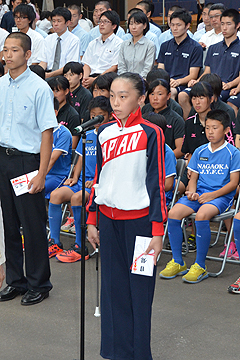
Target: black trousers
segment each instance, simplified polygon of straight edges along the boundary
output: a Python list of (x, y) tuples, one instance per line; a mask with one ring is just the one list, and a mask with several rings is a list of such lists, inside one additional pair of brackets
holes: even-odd
[[(0, 152), (0, 193), (5, 235), (6, 261), (6, 281), (8, 285), (13, 286), (19, 290), (32, 290), (44, 292), (44, 291), (51, 290), (52, 286), (50, 280), (50, 270), (46, 232), (46, 219), (47, 219), (45, 206), (44, 191), (36, 194), (24, 194), (16, 197), (9, 179), (11, 179), (38, 169), (40, 160), (39, 155), (8, 155), (4, 152)], [(23, 257), (22, 242), (20, 230), (22, 224), (23, 230), (25, 249), (25, 275), (23, 268), (24, 259)]]
[(100, 221), (99, 225), (101, 250), (101, 351), (100, 353), (103, 358), (114, 360), (152, 360), (150, 344), (152, 303), (153, 299), (155, 284), (156, 268), (152, 277), (132, 274), (130, 268), (132, 264), (135, 241), (137, 235), (141, 236), (152, 237), (152, 225), (149, 221), (148, 216), (136, 219), (124, 220), (113, 220), (100, 213)]

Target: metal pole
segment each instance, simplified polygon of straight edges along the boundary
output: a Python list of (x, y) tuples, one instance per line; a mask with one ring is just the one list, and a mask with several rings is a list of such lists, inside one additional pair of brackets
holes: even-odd
[(84, 356), (85, 334), (85, 249), (86, 227), (86, 218), (85, 195), (85, 157), (86, 133), (83, 133), (82, 136), (82, 199), (81, 222), (81, 276), (81, 314), (80, 337), (80, 360), (84, 360)]

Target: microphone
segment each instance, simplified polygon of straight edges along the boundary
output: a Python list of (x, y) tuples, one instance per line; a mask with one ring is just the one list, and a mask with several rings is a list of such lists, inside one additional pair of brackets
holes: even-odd
[(91, 128), (95, 125), (103, 123), (104, 117), (103, 115), (99, 115), (95, 117), (86, 122), (81, 125), (76, 127), (74, 130), (75, 130), (77, 134), (80, 134), (86, 131)]

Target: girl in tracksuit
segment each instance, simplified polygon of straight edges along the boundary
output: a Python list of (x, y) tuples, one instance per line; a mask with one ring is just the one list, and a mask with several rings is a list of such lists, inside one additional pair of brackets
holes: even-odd
[[(144, 102), (146, 90), (146, 84), (139, 74), (132, 73), (125, 73), (113, 80), (110, 92), (110, 99), (113, 112), (114, 121), (104, 125), (99, 128), (97, 143), (97, 166), (94, 182), (98, 184), (98, 190), (97, 197), (92, 190), (88, 206), (88, 238), (92, 245), (101, 244), (101, 357), (116, 360), (152, 360), (150, 345), (151, 312), (155, 282), (155, 268), (152, 276), (137, 275), (131, 272), (136, 236), (149, 237), (151, 241), (146, 251), (154, 250), (154, 264), (162, 248), (162, 236), (164, 232), (163, 224), (167, 217), (164, 187), (165, 176), (164, 159), (164, 137), (161, 129), (155, 125), (143, 119), (141, 115), (140, 104)], [(100, 241), (96, 227), (96, 202), (99, 206), (100, 214), (99, 229)]]

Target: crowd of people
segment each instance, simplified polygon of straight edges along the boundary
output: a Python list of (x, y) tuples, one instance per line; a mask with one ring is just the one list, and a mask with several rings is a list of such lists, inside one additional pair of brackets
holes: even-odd
[[(176, 4), (167, 11), (168, 30), (164, 31), (151, 19), (154, 9), (150, 0), (141, 0), (128, 12), (126, 30), (120, 26), (120, 17), (107, 0), (96, 2), (93, 14), (93, 23), (85, 17), (78, 5), (55, 8), (52, 12), (44, 11), (39, 14), (33, 3), (13, 0), (7, 6), (3, 0), (0, 6), (1, 25), (0, 32), (0, 87), (2, 95), (0, 99), (0, 194), (2, 213), (0, 228), (0, 288), (5, 277), (3, 264), (6, 260), (6, 286), (0, 293), (0, 302), (11, 300), (22, 294), (21, 305), (35, 305), (48, 297), (51, 289), (49, 259), (55, 257), (59, 262), (70, 263), (81, 260), (82, 248), (81, 236), (82, 192), (84, 188), (88, 214), (88, 240), (95, 247), (101, 244), (101, 293), (102, 333), (101, 356), (111, 359), (152, 359), (150, 345), (151, 311), (155, 282), (157, 258), (162, 249), (164, 226), (168, 218), (169, 247), (172, 251), (173, 258), (159, 274), (160, 278), (171, 279), (183, 274), (183, 281), (194, 284), (207, 278), (208, 274), (205, 262), (211, 238), (210, 219), (230, 209), (239, 190), (240, 154), (240, 42), (239, 38), (240, 16), (237, 9), (228, 9), (221, 3), (201, 3), (202, 19), (193, 35), (191, 31), (191, 14)], [(153, 253), (153, 276), (135, 275), (132, 269), (138, 265), (133, 256), (137, 236), (149, 240), (141, 257)], [(182, 257), (183, 241), (181, 221), (196, 212), (195, 226), (188, 240), (189, 251), (196, 251), (196, 259), (189, 271)], [(75, 128), (100, 114), (104, 120), (86, 133), (86, 183), (82, 179), (82, 140)], [(238, 212), (233, 222), (234, 234), (226, 256), (230, 259), (239, 260), (240, 246), (240, 216)], [(168, 213), (167, 208), (173, 197), (176, 174), (176, 160), (185, 158), (186, 169), (181, 179), (179, 189), (181, 197)], [(60, 239), (60, 230), (76, 234), (75, 243), (66, 251)], [(231, 293), (240, 293), (240, 278), (227, 289)], [(67, 202), (69, 215), (62, 224), (62, 204)], [(46, 201), (48, 201), (49, 239), (46, 234)], [(75, 153), (78, 159), (72, 172), (71, 165)], [(225, 257), (226, 243), (219, 257)], [(98, 207), (100, 212), (100, 222), (96, 223)], [(86, 261), (89, 255), (87, 246), (84, 251)], [(226, 221), (226, 229), (230, 230), (231, 222)], [(25, 254), (22, 246), (23, 237)], [(23, 266), (25, 256), (25, 272)]]

